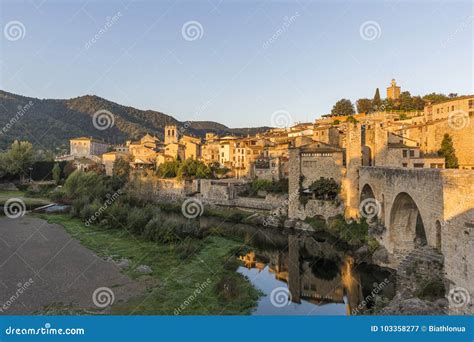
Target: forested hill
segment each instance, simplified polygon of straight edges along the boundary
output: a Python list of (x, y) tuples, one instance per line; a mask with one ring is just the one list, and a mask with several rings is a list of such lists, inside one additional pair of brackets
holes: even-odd
[[(137, 139), (147, 133), (153, 134), (161, 138), (163, 137), (164, 126), (168, 124), (176, 124), (182, 127), (184, 123), (177, 120), (171, 116), (157, 111), (149, 110), (141, 110), (131, 107), (118, 104), (96, 96), (88, 95), (66, 100), (40, 99), (21, 96), (0, 90), (0, 149), (4, 149), (15, 140), (27, 140), (39, 148), (55, 151), (68, 149), (68, 140), (73, 137), (90, 136), (113, 143), (123, 143), (128, 139)], [(239, 128), (233, 129), (219, 123), (210, 121), (196, 121), (186, 125), (187, 131), (191, 134), (204, 137), (206, 131), (224, 135), (232, 134), (241, 135), (253, 134), (267, 130), (269, 127), (247, 128)], [(114, 123), (112, 127), (101, 130), (93, 126), (93, 114), (101, 110), (105, 110), (113, 113)]]

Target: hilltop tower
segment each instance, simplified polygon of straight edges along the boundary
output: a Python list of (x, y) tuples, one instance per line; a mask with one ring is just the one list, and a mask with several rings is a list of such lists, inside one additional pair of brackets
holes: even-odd
[(392, 79), (390, 87), (387, 87), (387, 98), (392, 100), (396, 100), (400, 98), (400, 88), (401, 87), (397, 86), (395, 79)]

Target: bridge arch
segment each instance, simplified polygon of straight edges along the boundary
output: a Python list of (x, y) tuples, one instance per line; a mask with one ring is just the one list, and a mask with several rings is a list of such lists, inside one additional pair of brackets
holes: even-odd
[[(362, 188), (359, 197), (359, 203), (361, 207), (364, 201), (368, 199), (373, 199), (375, 200), (367, 205), (377, 208), (377, 216), (370, 220), (373, 223), (378, 220), (380, 223), (385, 224), (385, 205), (384, 194), (380, 194), (376, 195), (372, 186), (367, 182)], [(359, 212), (361, 209), (359, 206)]]
[(371, 186), (368, 183), (363, 186), (361, 191), (360, 194), (360, 202), (361, 202), (369, 198), (375, 198), (375, 195), (373, 190)]
[(417, 205), (411, 196), (405, 192), (401, 192), (395, 197), (390, 211), (389, 230), (389, 238), (392, 244), (398, 249), (408, 251), (412, 250), (417, 247), (427, 245), (427, 238), (423, 219)]

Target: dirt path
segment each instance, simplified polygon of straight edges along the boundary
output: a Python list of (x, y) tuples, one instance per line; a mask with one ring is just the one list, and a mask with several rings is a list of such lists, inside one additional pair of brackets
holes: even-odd
[(139, 294), (145, 290), (145, 284), (133, 280), (121, 273), (119, 268), (112, 262), (103, 260), (72, 237), (59, 225), (48, 223), (42, 219), (27, 216), (15, 219), (0, 216), (0, 315), (37, 314), (45, 313), (45, 308), (50, 306), (67, 308), (89, 312), (107, 312), (110, 306), (100, 308), (93, 302), (93, 294), (96, 289), (105, 287), (109, 289), (101, 292), (102, 296), (96, 295), (96, 302), (100, 305), (109, 303), (113, 291), (114, 303), (122, 301)]

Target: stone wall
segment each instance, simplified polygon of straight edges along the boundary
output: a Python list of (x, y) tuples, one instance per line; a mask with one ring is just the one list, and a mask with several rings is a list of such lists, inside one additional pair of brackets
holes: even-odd
[(318, 217), (323, 217), (326, 221), (330, 218), (335, 216), (344, 214), (344, 207), (342, 203), (336, 203), (332, 201), (327, 201), (311, 199), (304, 205), (300, 203), (293, 209), (291, 218), (295, 218), (297, 219), (304, 220), (307, 218)]

